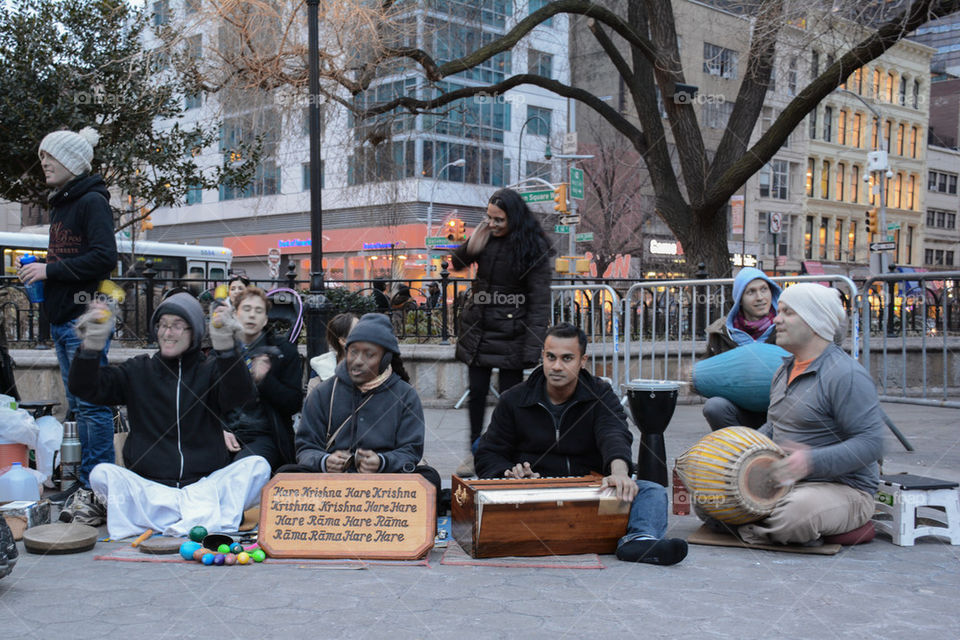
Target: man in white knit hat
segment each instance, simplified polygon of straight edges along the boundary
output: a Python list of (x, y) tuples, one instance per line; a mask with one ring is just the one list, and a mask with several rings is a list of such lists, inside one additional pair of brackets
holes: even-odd
[[(44, 137), (39, 148), (39, 156), (47, 185), (53, 190), (48, 199), (51, 211), (48, 252), (45, 262), (36, 262), (20, 267), (18, 275), (25, 284), (44, 281), (44, 306), (51, 328), (69, 406), (77, 422), (82, 446), (82, 459), (79, 477), (82, 488), (89, 488), (89, 472), (99, 462), (114, 462), (112, 410), (108, 407), (96, 405), (77, 399), (67, 388), (67, 377), (73, 357), (82, 343), (74, 330), (77, 319), (96, 295), (99, 282), (108, 277), (118, 263), (112, 211), (109, 205), (109, 193), (102, 176), (90, 173), (94, 147), (100, 137), (92, 128), (85, 128), (78, 133), (70, 131), (55, 131)], [(106, 349), (102, 361), (106, 366)]]
[(834, 343), (834, 337), (845, 322), (846, 316), (837, 291), (814, 283), (800, 283), (785, 289), (779, 299), (778, 313), (775, 319), (776, 343), (792, 354), (777, 371), (772, 382), (767, 422), (759, 429), (789, 453), (774, 469), (775, 478), (782, 483), (795, 486), (776, 506), (772, 514), (760, 522), (739, 526), (738, 533), (745, 542), (757, 544), (804, 544), (866, 528), (874, 512), (874, 499), (879, 479), (878, 461), (882, 454), (883, 421), (874, 382), (865, 369)]

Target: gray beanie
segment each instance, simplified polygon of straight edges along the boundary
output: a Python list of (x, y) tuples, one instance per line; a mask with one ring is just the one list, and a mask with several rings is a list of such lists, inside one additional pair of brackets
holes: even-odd
[(156, 339), (156, 327), (161, 316), (167, 314), (179, 316), (187, 322), (192, 330), (191, 343), (191, 349), (199, 348), (205, 331), (204, 315), (202, 306), (199, 301), (190, 294), (185, 292), (179, 292), (163, 300), (155, 311), (151, 320), (151, 331), (153, 339)]
[(393, 332), (393, 328), (390, 320), (386, 315), (378, 313), (368, 313), (361, 317), (349, 334), (346, 340), (346, 347), (352, 343), (362, 341), (379, 345), (389, 352), (400, 354), (398, 341)]
[(74, 175), (78, 176), (90, 171), (95, 147), (100, 137), (96, 130), (90, 127), (85, 127), (79, 133), (70, 131), (57, 131), (47, 134), (40, 143), (39, 152), (46, 152), (55, 159)]

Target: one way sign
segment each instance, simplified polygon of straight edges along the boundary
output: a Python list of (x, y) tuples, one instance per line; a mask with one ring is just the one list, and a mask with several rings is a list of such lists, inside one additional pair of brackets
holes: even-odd
[(896, 242), (874, 242), (870, 244), (870, 251), (875, 252), (886, 251), (891, 250), (891, 251), (896, 249)]

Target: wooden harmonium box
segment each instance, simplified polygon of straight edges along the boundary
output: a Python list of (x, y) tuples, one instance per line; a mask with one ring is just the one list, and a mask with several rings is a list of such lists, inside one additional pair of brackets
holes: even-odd
[(452, 476), (452, 502), (453, 536), (465, 551), (475, 558), (518, 556), (564, 555), (586, 553), (614, 553), (618, 541), (625, 533), (631, 504), (618, 501), (613, 491), (608, 488), (601, 489), (602, 475), (594, 474), (588, 476), (562, 478), (469, 480)]

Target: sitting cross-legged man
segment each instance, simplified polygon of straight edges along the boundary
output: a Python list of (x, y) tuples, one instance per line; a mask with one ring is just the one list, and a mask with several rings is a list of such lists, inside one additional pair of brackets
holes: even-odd
[(102, 366), (99, 358), (114, 325), (107, 308), (95, 304), (78, 324), (84, 340), (70, 368), (69, 388), (76, 396), (97, 404), (127, 406), (130, 429), (123, 451), (126, 468), (105, 462), (95, 466), (90, 475), (92, 494), (83, 496), (66, 515), (82, 523), (100, 525), (105, 517), (111, 538), (130, 537), (149, 529), (173, 536), (185, 536), (191, 527), (200, 524), (213, 531), (237, 531), (245, 509), (259, 503), (261, 489), (270, 477), (270, 464), (258, 455), (231, 462), (223, 437), (222, 410), (243, 404), (258, 392), (234, 343), (235, 320), (227, 307), (216, 310), (208, 328), (215, 353), (205, 357), (199, 349), (204, 332), (203, 308), (197, 299), (186, 292), (172, 295), (161, 303), (151, 318), (159, 348), (156, 354), (136, 356), (118, 365)]
[(626, 533), (619, 541), (616, 554), (620, 560), (672, 566), (684, 559), (688, 551), (685, 540), (665, 538), (667, 526), (667, 496), (664, 486), (644, 480), (635, 480), (629, 475), (632, 437), (627, 426), (625, 413), (610, 385), (585, 370), (587, 337), (580, 329), (565, 323), (547, 329), (542, 355), (542, 366), (534, 370), (526, 381), (503, 393), (494, 411), (487, 431), (481, 436), (475, 458), (477, 474), (482, 478), (535, 478), (543, 476), (576, 476), (596, 472), (604, 475), (603, 486), (610, 487), (622, 502), (632, 503)]
[(389, 318), (384, 314), (368, 313), (355, 324), (345, 342), (346, 356), (336, 367), (334, 376), (321, 383), (307, 397), (296, 438), (298, 464), (279, 468), (278, 472), (369, 473), (419, 473), (432, 483), (440, 494), (440, 476), (433, 468), (420, 464), (423, 452), (425, 427), (421, 402), (403, 366), (397, 341)]

